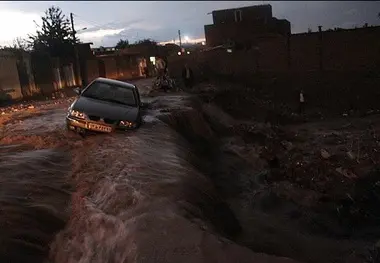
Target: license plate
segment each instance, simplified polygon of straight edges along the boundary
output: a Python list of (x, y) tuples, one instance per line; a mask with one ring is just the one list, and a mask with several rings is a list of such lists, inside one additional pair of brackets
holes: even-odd
[(112, 130), (112, 128), (111, 127), (97, 124), (89, 123), (88, 125), (88, 129), (96, 131), (105, 132), (111, 132)]

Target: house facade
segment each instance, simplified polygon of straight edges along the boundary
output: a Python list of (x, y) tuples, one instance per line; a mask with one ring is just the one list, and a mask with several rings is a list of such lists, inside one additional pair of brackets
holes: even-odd
[(272, 6), (268, 4), (266, 5), (250, 6), (246, 7), (213, 11), (212, 13), (213, 20), (213, 24), (204, 26), (207, 47), (213, 47), (226, 44), (245, 45), (254, 45), (255, 39), (260, 37), (277, 36), (288, 36), (291, 32), (291, 26), (289, 21), (285, 19), (278, 19), (272, 16)]

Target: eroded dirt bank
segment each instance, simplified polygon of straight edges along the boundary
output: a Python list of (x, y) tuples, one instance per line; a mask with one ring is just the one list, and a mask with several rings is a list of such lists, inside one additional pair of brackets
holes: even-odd
[[(378, 207), (380, 203), (379, 175), (379, 116), (375, 115), (359, 118), (355, 117), (358, 113), (351, 117), (332, 118), (325, 116), (326, 122), (312, 115), (298, 116), (290, 108), (274, 106), (270, 100), (256, 97), (248, 88), (233, 86), (216, 87), (210, 84), (201, 87), (203, 101), (208, 103), (208, 108), (222, 108), (231, 114), (223, 119), (230, 121), (230, 129), (226, 123), (218, 127), (224, 127), (227, 145), (227, 152), (232, 154), (233, 158), (242, 157), (236, 166), (241, 172), (242, 158), (252, 166), (247, 172), (234, 173), (235, 169), (228, 174), (236, 176), (235, 182), (240, 182), (240, 189), (231, 195), (231, 184), (222, 186), (221, 191), (228, 200), (244, 230), (240, 242), (256, 251), (286, 256), (309, 262), (379, 262), (375, 246), (380, 236)], [(224, 183), (217, 177), (216, 182)], [(261, 187), (256, 186), (261, 179)], [(213, 109), (214, 114), (221, 111)]]
[[(204, 95), (202, 100), (186, 95), (162, 96), (153, 100), (150, 111), (145, 118), (146, 124), (136, 132), (85, 137), (85, 139), (64, 130), (62, 121), (69, 101), (22, 115), (23, 122), (7, 122), (0, 144), (24, 144), (22, 148), (2, 150), (2, 155), (40, 149), (54, 149), (71, 155), (71, 169), (61, 168), (61, 172), (71, 176), (73, 191), (67, 211), (61, 203), (63, 220), (68, 217), (66, 226), (56, 237), (51, 247), (50, 260), (54, 262), (295, 262), (281, 257), (292, 258), (301, 262), (363, 262), (374, 259), (370, 252), (379, 235), (376, 209), (378, 202), (376, 185), (377, 177), (368, 175), (375, 165), (369, 162), (370, 157), (376, 161), (377, 155), (364, 154), (366, 147), (375, 147), (374, 140), (362, 128), (363, 123), (352, 121), (351, 125), (332, 123), (300, 124), (277, 126), (257, 118), (247, 119), (235, 114), (213, 93)], [(348, 141), (356, 136), (361, 133), (363, 139), (359, 155), (352, 149), (355, 159), (349, 158), (342, 145), (351, 145)], [(359, 168), (353, 172), (356, 178), (342, 168)], [(53, 237), (59, 227), (44, 232)], [(361, 184), (357, 183), (360, 178), (364, 178)]]

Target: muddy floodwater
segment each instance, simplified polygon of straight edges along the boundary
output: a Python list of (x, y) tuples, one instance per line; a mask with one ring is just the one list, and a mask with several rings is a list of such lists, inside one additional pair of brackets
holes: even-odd
[[(302, 187), (290, 179), (277, 179), (291, 175), (280, 173), (273, 157), (263, 157), (263, 144), (271, 145), (267, 138), (274, 130), (268, 124), (240, 122), (213, 104), (204, 105), (194, 94), (162, 94), (154, 97), (145, 96), (150, 79), (137, 82), (149, 107), (144, 117), (144, 125), (137, 131), (81, 136), (65, 130), (64, 117), (72, 99), (67, 99), (18, 112), (3, 114), (0, 142), (1, 169), (0, 217), (1, 229), (0, 238), (4, 244), (0, 256), (2, 262), (112, 263), (131, 262), (325, 262), (363, 262), (372, 256), (370, 251), (380, 230), (375, 229), (374, 237), (366, 238), (365, 230), (360, 229), (348, 238), (346, 229), (332, 223), (328, 215), (319, 216), (315, 203), (324, 197), (320, 192)], [(251, 142), (240, 132), (230, 133), (231, 128), (249, 125), (264, 134), (251, 135)], [(301, 139), (292, 144), (282, 139), (284, 149), (290, 151), (304, 143)], [(288, 171), (303, 168), (281, 166)], [(313, 128), (303, 125), (304, 133)], [(291, 126), (288, 133), (300, 128)], [(330, 213), (336, 207), (329, 207)], [(282, 159), (286, 155), (282, 149)]]

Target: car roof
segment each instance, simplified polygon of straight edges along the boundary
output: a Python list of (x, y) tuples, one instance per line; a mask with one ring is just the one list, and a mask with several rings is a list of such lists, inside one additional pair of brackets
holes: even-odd
[(99, 77), (100, 78), (96, 78), (93, 82), (100, 82), (112, 85), (116, 85), (126, 87), (124, 88), (136, 89), (136, 86), (133, 84), (126, 82), (116, 80), (112, 79), (105, 78)]

